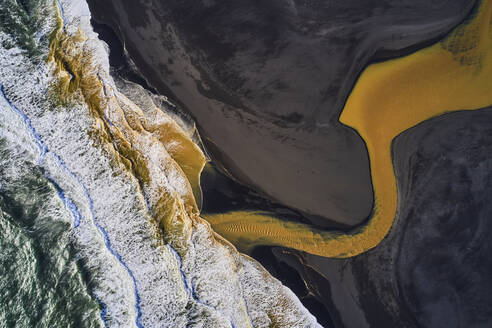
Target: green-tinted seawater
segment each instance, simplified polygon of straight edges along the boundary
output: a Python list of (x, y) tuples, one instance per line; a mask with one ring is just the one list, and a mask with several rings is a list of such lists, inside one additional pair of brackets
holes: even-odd
[(38, 167), (28, 162), (19, 162), (19, 157), (12, 161), (12, 154), (7, 150), (5, 141), (0, 141), (0, 327), (101, 327), (100, 306), (91, 296), (88, 276), (83, 273), (83, 264), (79, 262), (71, 242), (70, 232), (72, 228), (71, 222), (63, 203), (58, 197), (55, 187), (51, 184)]

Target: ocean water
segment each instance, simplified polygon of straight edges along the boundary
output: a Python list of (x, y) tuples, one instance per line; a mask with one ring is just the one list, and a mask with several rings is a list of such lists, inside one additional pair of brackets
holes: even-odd
[(315, 319), (302, 305), (292, 292), (271, 276), (254, 260), (241, 254), (230, 244), (212, 231), (209, 224), (200, 217), (197, 181), (201, 163), (205, 161), (195, 130), (187, 117), (181, 117), (163, 97), (153, 95), (136, 84), (115, 79), (110, 73), (107, 47), (92, 30), (87, 3), (79, 0), (0, 0), (0, 327), (289, 327), (319, 327)]
[(89, 327), (101, 327), (100, 306), (91, 295), (90, 276), (84, 270), (83, 258), (78, 257), (71, 239), (71, 219), (67, 214), (62, 201), (58, 197), (56, 188), (44, 175), (40, 168), (25, 161), (17, 154), (8, 149), (21, 149), (22, 145), (9, 145), (5, 139), (0, 139), (0, 288), (0, 325), (6, 327), (64, 327), (68, 326)]

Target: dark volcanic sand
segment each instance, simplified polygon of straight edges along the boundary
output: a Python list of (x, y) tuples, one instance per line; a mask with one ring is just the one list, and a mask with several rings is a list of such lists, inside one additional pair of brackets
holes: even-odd
[(171, 1), (114, 0), (89, 0), (92, 12), (96, 20), (111, 26), (124, 41), (129, 54), (152, 86), (186, 108), (195, 117), (212, 157), (237, 179), (274, 200), (313, 216), (327, 218), (326, 222), (315, 220), (318, 226), (331, 226), (330, 220), (347, 225), (358, 225), (370, 214), (373, 200), (367, 154), (364, 144), (356, 132), (338, 123), (338, 116), (346, 98), (361, 71), (369, 61), (400, 55), (441, 36), (461, 21), (473, 6), (474, 1), (414, 0), (289, 1), (285, 0), (251, 1), (180, 0)]
[[(304, 303), (327, 327), (427, 327), (431, 328), (490, 327), (492, 320), (492, 240), (490, 236), (492, 229), (492, 107), (481, 111), (451, 113), (420, 124), (396, 138), (393, 144), (393, 154), (396, 167), (400, 198), (398, 214), (390, 234), (375, 249), (351, 259), (328, 259), (278, 247), (261, 249), (252, 254), (285, 283), (293, 288)], [(313, 306), (308, 305), (314, 297), (319, 303)]]
[[(492, 193), (489, 186), (492, 182), (492, 109), (474, 112), (456, 112), (425, 122), (396, 138), (393, 145), (400, 200), (399, 211), (391, 232), (376, 249), (351, 259), (328, 259), (278, 247), (258, 247), (252, 254), (274, 275), (293, 290), (324, 327), (488, 327), (492, 321), (492, 262), (490, 258), (492, 242), (488, 236), (492, 228)], [(317, 89), (333, 85), (331, 97), (321, 100), (306, 91), (313, 85), (289, 90), (298, 103), (311, 97), (325, 106), (317, 112), (306, 107), (297, 109), (301, 116), (282, 117), (287, 95), (260, 81), (256, 92), (270, 92), (267, 96), (255, 98), (256, 104), (249, 103), (242, 87), (232, 85), (221, 94), (216, 88), (222, 88), (217, 63), (203, 68), (213, 54), (203, 50), (212, 39), (182, 38), (196, 47), (162, 44), (170, 34), (162, 33), (156, 45), (138, 35), (155, 35), (166, 23), (175, 24), (156, 5), (154, 14), (144, 14), (137, 0), (129, 24), (123, 6), (109, 16), (101, 14), (109, 0), (96, 3), (95, 17), (117, 27), (115, 17), (128, 27), (122, 33), (130, 53), (153, 86), (166, 95), (172, 95), (195, 116), (208, 138), (215, 138), (214, 130), (220, 135), (208, 144), (214, 155), (237, 178), (254, 186), (285, 204), (302, 209), (313, 203), (290, 203), (289, 195), (322, 195), (328, 207), (311, 212), (335, 219), (330, 210), (341, 204), (350, 207), (359, 201), (372, 203), (364, 146), (353, 132), (333, 123), (341, 109), (334, 104), (343, 100), (362, 66), (370, 60), (397, 55), (399, 51), (376, 51), (383, 41), (385, 28), (404, 18), (411, 22), (417, 14), (410, 7), (447, 5), (445, 12), (429, 10), (406, 28), (423, 27), (414, 34), (401, 39), (395, 34), (390, 49), (407, 47), (417, 40), (425, 40), (442, 33), (464, 16), (473, 2), (415, 1), (407, 8), (389, 5), (366, 14), (370, 23), (356, 20), (341, 30), (354, 37), (335, 43), (327, 53), (326, 63), (318, 61), (317, 65), (337, 67), (340, 72), (325, 76), (326, 80)], [(295, 220), (305, 220), (302, 216), (273, 202), (261, 198), (254, 192), (220, 176), (204, 176), (204, 212), (218, 212), (237, 209), (260, 209), (284, 214)], [(290, 65), (285, 77), (273, 69), (273, 78), (283, 81), (298, 74), (296, 86), (313, 73), (308, 64)], [(284, 49), (297, 48), (295, 43), (266, 54), (255, 48), (266, 63), (255, 74), (265, 74), (265, 80), (271, 76), (263, 71), (271, 68), (271, 60), (294, 54)], [(194, 64), (207, 79), (214, 79), (212, 92), (198, 88), (204, 81), (188, 81), (195, 72)], [(360, 222), (365, 205), (361, 205), (338, 221), (353, 224)], [(179, 64), (167, 63), (175, 50), (186, 52)], [(334, 175), (347, 184), (346, 192), (330, 182)], [(324, 121), (328, 115), (332, 130), (310, 124)], [(262, 186), (268, 184), (285, 193), (281, 197)], [(296, 148), (295, 160), (282, 162), (282, 156), (293, 155), (290, 148)], [(336, 143), (324, 139), (324, 132), (337, 135)], [(144, 23), (154, 15), (161, 17), (151, 27)], [(323, 162), (329, 151), (336, 150), (331, 162)], [(318, 166), (323, 167), (309, 177), (305, 171)], [(439, 25), (435, 29), (422, 25), (425, 20)], [(333, 43), (337, 34), (328, 30), (327, 38)], [(220, 57), (216, 58), (229, 66), (233, 59)], [(147, 26), (137, 33), (129, 27), (138, 25)], [(351, 155), (353, 167), (342, 165)], [(267, 178), (257, 180), (256, 171), (261, 171)], [(346, 144), (352, 142), (360, 145), (346, 150)], [(337, 24), (347, 23), (341, 12)], [(279, 184), (272, 172), (286, 180)], [(237, 66), (238, 74), (249, 65)], [(226, 65), (234, 79), (234, 68)], [(339, 2), (353, 6), (357, 1)], [(282, 20), (271, 20), (276, 24), (285, 24)], [(161, 54), (168, 46), (170, 55)], [(235, 108), (237, 98), (244, 102)], [(239, 168), (237, 160), (247, 162)], [(299, 168), (299, 176), (290, 174)], [(375, 41), (361, 44), (361, 39)], [(283, 135), (280, 142), (273, 137)], [(356, 14), (347, 10), (348, 17)], [(168, 6), (179, 6), (171, 1)], [(348, 180), (355, 171), (358, 175)], [(347, 191), (360, 191), (357, 195)], [(220, 203), (230, 204), (221, 208)]]

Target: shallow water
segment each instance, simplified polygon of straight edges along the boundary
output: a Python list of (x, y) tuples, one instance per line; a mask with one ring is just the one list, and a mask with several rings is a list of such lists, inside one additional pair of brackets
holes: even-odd
[[(72, 223), (67, 215), (64, 206), (53, 185), (44, 176), (40, 169), (13, 156), (8, 150), (6, 140), (1, 140), (0, 147), (0, 288), (0, 321), (7, 327), (64, 327), (68, 326), (91, 327), (102, 327), (99, 315), (100, 307), (90, 294), (90, 282), (83, 268), (83, 264), (76, 254), (71, 235)], [(8, 173), (14, 170), (19, 174), (13, 176)]]

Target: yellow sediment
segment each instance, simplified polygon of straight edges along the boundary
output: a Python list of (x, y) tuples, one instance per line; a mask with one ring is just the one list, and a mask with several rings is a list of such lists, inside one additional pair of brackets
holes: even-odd
[(492, 105), (492, 0), (483, 0), (475, 16), (460, 25), (441, 42), (405, 57), (371, 65), (365, 69), (350, 95), (340, 117), (340, 122), (357, 130), (367, 145), (371, 168), (371, 174), (375, 197), (375, 205), (372, 215), (367, 224), (349, 233), (319, 231), (305, 224), (286, 222), (258, 212), (238, 212), (207, 216), (214, 230), (246, 252), (256, 245), (277, 245), (294, 248), (313, 254), (329, 257), (352, 257), (375, 247), (388, 233), (396, 216), (397, 204), (397, 187), (391, 155), (391, 141), (402, 132), (428, 119), (451, 111), (480, 109)]
[(160, 142), (164, 144), (169, 154), (181, 168), (186, 176), (191, 186), (196, 202), (200, 206), (202, 199), (202, 193), (200, 185), (200, 176), (206, 162), (206, 158), (201, 150), (174, 120), (170, 119), (164, 123), (156, 124), (150, 120), (146, 120), (144, 123), (144, 128), (148, 131), (152, 133), (158, 138)]
[[(94, 63), (92, 51), (85, 44), (87, 37), (80, 29), (75, 33), (70, 33), (62, 29), (60, 17), (56, 30), (52, 33), (48, 61), (53, 63), (56, 79), (52, 86), (51, 95), (55, 106), (71, 107), (70, 105), (85, 103), (94, 121), (94, 125), (89, 135), (108, 155), (114, 166), (129, 172), (138, 182), (143, 194), (147, 191), (153, 194), (154, 201), (149, 203), (151, 215), (164, 231), (164, 240), (170, 243), (182, 256), (186, 251), (186, 244), (191, 235), (191, 225), (199, 213), (194, 194), (201, 196), (199, 177), (205, 162), (205, 157), (200, 149), (182, 129), (165, 114), (159, 111), (161, 119), (159, 124), (149, 122), (143, 111), (120, 94), (119, 99), (105, 94), (105, 88), (98, 76), (98, 66)], [(148, 154), (150, 145), (161, 144), (162, 155), (153, 157), (152, 162)], [(182, 184), (177, 192), (171, 179), (178, 179)], [(112, 113), (112, 124), (106, 117), (106, 110)], [(163, 175), (168, 179), (168, 184), (159, 182)]]

